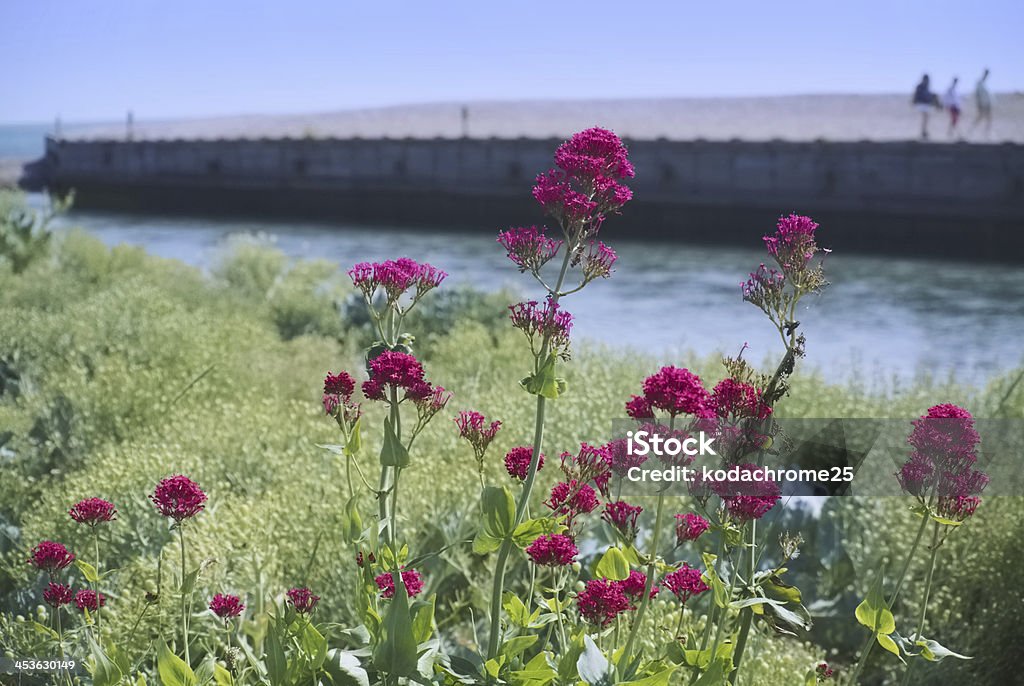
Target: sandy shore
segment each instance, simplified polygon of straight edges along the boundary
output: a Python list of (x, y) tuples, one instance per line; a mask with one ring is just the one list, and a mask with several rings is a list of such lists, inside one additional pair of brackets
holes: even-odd
[[(581, 128), (600, 124), (631, 138), (782, 140), (806, 141), (905, 140), (918, 137), (920, 116), (911, 107), (907, 95), (809, 95), (803, 96), (626, 100), (481, 102), (468, 103), (468, 132), (471, 137), (564, 137)], [(136, 112), (135, 137), (139, 138), (338, 137), (457, 137), (462, 135), (461, 103), (439, 103), (294, 115), (249, 115), (169, 121), (147, 121), (144, 113)], [(965, 96), (966, 108), (961, 121), (963, 138), (973, 142), (1024, 142), (1024, 94), (1005, 93), (995, 95), (995, 117), (990, 137), (980, 128), (970, 130), (975, 117), (973, 99)], [(931, 140), (941, 142), (948, 141), (946, 112), (934, 111), (931, 117)], [(77, 137), (124, 137), (125, 126), (107, 126), (85, 131)]]

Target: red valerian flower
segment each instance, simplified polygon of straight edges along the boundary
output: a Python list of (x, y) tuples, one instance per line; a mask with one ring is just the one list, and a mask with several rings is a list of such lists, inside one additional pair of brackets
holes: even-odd
[(102, 522), (108, 522), (116, 518), (117, 511), (112, 503), (101, 498), (94, 497), (82, 500), (76, 504), (69, 510), (69, 514), (74, 521), (86, 524), (90, 526), (95, 526)]
[(566, 566), (572, 564), (578, 554), (578, 550), (572, 538), (563, 534), (546, 534), (539, 537), (524, 550), (535, 564), (546, 566)]
[(684, 603), (691, 598), (707, 591), (709, 587), (703, 581), (701, 572), (685, 563), (679, 569), (665, 575), (663, 583), (680, 601)]
[[(533, 448), (529, 446), (522, 446), (510, 449), (503, 460), (507, 471), (511, 477), (522, 481), (527, 478), (533, 454)], [(544, 455), (541, 453), (538, 457), (537, 471), (539, 472), (543, 467), (544, 463)]]
[(673, 515), (677, 522), (676, 527), (676, 533), (677, 545), (681, 545), (686, 542), (693, 541), (697, 539), (709, 529), (710, 524), (706, 519), (694, 513), (686, 513)]
[(45, 540), (35, 546), (31, 551), (28, 562), (40, 570), (48, 572), (52, 575), (58, 570), (68, 567), (75, 559), (75, 555), (68, 550), (62, 543)]
[(483, 457), (487, 449), (501, 427), (502, 423), (498, 420), (493, 421), (488, 424), (484, 415), (475, 411), (467, 410), (461, 412), (454, 420), (459, 430), (459, 436), (468, 441), (473, 448), (478, 463), (482, 466)]
[(299, 614), (309, 614), (314, 610), (321, 596), (313, 595), (309, 588), (303, 587), (296, 587), (285, 592), (289, 602)]
[(822, 683), (833, 676), (833, 669), (825, 662), (817, 664), (815, 671), (815, 676), (817, 683)]
[(77, 592), (75, 596), (75, 603), (79, 610), (87, 610), (94, 613), (101, 607), (105, 606), (106, 602), (106, 596), (101, 593), (97, 593), (90, 589), (82, 589)]
[(171, 518), (179, 522), (194, 516), (204, 509), (204, 504), (208, 498), (201, 488), (189, 478), (182, 475), (174, 475), (164, 479), (158, 484), (150, 498), (161, 515)]
[[(632, 570), (627, 578), (617, 582), (620, 587), (627, 596), (634, 602), (641, 600), (647, 581), (647, 575), (638, 570)], [(658, 586), (653, 586), (648, 597), (653, 598), (659, 593), (660, 589)]]
[(547, 298), (542, 305), (537, 301), (528, 301), (509, 306), (511, 323), (514, 327), (523, 331), (529, 340), (532, 348), (540, 344), (535, 342), (535, 338), (546, 339), (551, 350), (565, 352), (568, 348), (573, 319), (571, 314), (550, 298)]
[(570, 520), (581, 514), (588, 514), (598, 507), (599, 501), (593, 488), (587, 484), (580, 484), (575, 479), (568, 482), (559, 482), (552, 489), (549, 500), (544, 503), (558, 515), (566, 515)]
[(778, 220), (776, 233), (771, 236), (764, 236), (763, 240), (768, 251), (776, 260), (786, 273), (792, 275), (803, 270), (819, 249), (816, 243), (814, 234), (819, 225), (810, 218), (802, 215), (791, 214), (782, 217)]
[[(730, 481), (726, 480), (714, 482), (711, 487), (722, 499), (727, 511), (731, 516), (740, 521), (749, 521), (762, 518), (781, 498), (781, 492), (777, 482), (766, 478), (760, 480), (744, 479), (741, 473), (739, 481)], [(737, 466), (740, 472), (752, 472), (759, 469), (755, 464), (742, 464)]]
[(408, 257), (376, 263), (358, 263), (351, 268), (348, 273), (354, 284), (368, 300), (372, 300), (378, 288), (383, 289), (389, 306), (394, 305), (405, 292), (415, 288), (414, 299), (417, 300), (430, 290), (437, 287), (447, 277), (447, 273), (427, 263), (419, 263)]
[(535, 226), (524, 228), (511, 228), (506, 231), (499, 233), (497, 241), (506, 249), (507, 255), (518, 267), (521, 272), (529, 271), (536, 273), (558, 253), (563, 241), (549, 238), (545, 235), (546, 227), (539, 228)]
[(644, 508), (638, 506), (634, 506), (624, 501), (606, 503), (601, 517), (614, 528), (624, 540), (631, 542), (635, 541), (638, 531), (637, 519)]
[(763, 393), (751, 385), (731, 378), (726, 378), (717, 384), (713, 390), (711, 398), (711, 402), (718, 417), (725, 419), (731, 418), (736, 419), (748, 418), (760, 420), (766, 419), (772, 412), (772, 407), (763, 401)]
[[(401, 570), (401, 578), (406, 590), (408, 597), (414, 597), (421, 593), (423, 589), (423, 584), (419, 574), (416, 570)], [(385, 599), (389, 599), (393, 597), (395, 592), (395, 587), (394, 580), (391, 573), (386, 572), (375, 577), (375, 583), (382, 592), (381, 597)]]
[[(325, 413), (331, 416), (338, 414), (350, 425), (362, 415), (359, 405), (352, 402), (352, 397), (355, 387), (355, 380), (345, 371), (335, 374), (328, 372), (324, 380), (324, 387), (322, 401)], [(337, 413), (338, 408), (342, 408), (342, 413)]]
[(681, 414), (700, 416), (706, 413), (710, 398), (699, 377), (687, 369), (667, 366), (647, 378), (643, 384), (644, 397), (652, 407), (668, 412), (672, 417)]
[(363, 383), (362, 389), (365, 396), (372, 400), (387, 400), (386, 391), (388, 387), (404, 390), (404, 397), (415, 401), (430, 396), (432, 392), (431, 385), (424, 380), (424, 371), (420, 362), (412, 355), (397, 351), (385, 351), (369, 362), (370, 379)]
[(630, 601), (620, 583), (606, 579), (601, 578), (589, 581), (582, 592), (577, 597), (578, 609), (582, 618), (592, 624), (603, 627), (611, 623), (618, 615), (631, 607)]
[(73, 590), (68, 586), (60, 583), (50, 582), (47, 586), (43, 593), (43, 600), (53, 608), (58, 608), (64, 605), (71, 603), (73, 599)]
[(209, 603), (209, 608), (214, 614), (223, 619), (227, 619), (239, 616), (245, 607), (238, 596), (227, 594), (216, 594)]

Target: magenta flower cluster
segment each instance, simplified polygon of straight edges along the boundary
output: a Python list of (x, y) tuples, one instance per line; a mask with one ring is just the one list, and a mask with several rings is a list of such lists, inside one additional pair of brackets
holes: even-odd
[(117, 513), (116, 509), (112, 503), (101, 498), (94, 497), (83, 500), (77, 503), (69, 510), (69, 514), (74, 521), (92, 526), (115, 519)]
[(160, 481), (150, 498), (161, 515), (174, 519), (178, 523), (194, 516), (204, 509), (207, 496), (199, 486), (190, 479), (182, 475), (174, 475)]
[[(416, 570), (401, 570), (401, 578), (406, 590), (408, 597), (414, 597), (420, 594), (423, 589), (423, 584), (419, 574)], [(386, 572), (375, 577), (375, 582), (381, 592), (381, 597), (385, 599), (393, 598), (395, 591), (395, 587), (394, 580), (390, 572)]]
[(707, 591), (709, 588), (703, 580), (701, 572), (685, 563), (679, 569), (665, 575), (663, 583), (681, 602), (685, 603), (691, 598)]
[[(324, 380), (322, 402), (326, 415), (342, 417), (349, 424), (353, 423), (360, 416), (361, 412), (359, 405), (352, 402), (352, 397), (355, 387), (355, 380), (347, 372), (343, 371), (336, 374), (328, 372)], [(340, 407), (342, 412), (337, 413)]]
[(462, 412), (454, 419), (459, 431), (459, 436), (468, 441), (473, 448), (479, 462), (500, 429), (502, 424), (498, 419), (488, 424), (485, 415), (475, 411), (467, 410)]
[(968, 410), (952, 404), (942, 404), (931, 407), (926, 414), (913, 422), (913, 430), (907, 442), (914, 448), (910, 457), (897, 474), (897, 479), (905, 492), (923, 499), (933, 495), (937, 496), (936, 510), (939, 515), (954, 520), (961, 521), (973, 515), (980, 502), (980, 494), (988, 484), (989, 476), (974, 468), (980, 436), (975, 429), (973, 417)]
[(768, 268), (763, 262), (756, 271), (750, 273), (748, 280), (740, 284), (744, 301), (750, 302), (767, 313), (777, 312), (782, 308), (786, 279), (784, 274), (773, 268)]
[(699, 377), (687, 369), (667, 365), (643, 381), (643, 396), (634, 395), (626, 405), (626, 410), (629, 416), (639, 420), (653, 418), (654, 409), (665, 411), (671, 416), (686, 414), (699, 417), (709, 414), (710, 398)]
[(601, 518), (608, 523), (624, 540), (631, 543), (635, 540), (638, 533), (638, 519), (643, 510), (641, 506), (635, 506), (621, 500), (606, 503)]
[(573, 540), (570, 536), (562, 534), (546, 534), (537, 538), (525, 549), (526, 553), (536, 565), (556, 567), (565, 566), (572, 564), (578, 554), (578, 550)]
[(39, 570), (47, 572), (52, 576), (59, 570), (66, 568), (74, 562), (75, 556), (62, 543), (45, 540), (35, 546), (30, 553), (29, 563), (33, 565)]
[(542, 304), (537, 301), (528, 301), (509, 306), (510, 314), (510, 319), (514, 327), (524, 332), (533, 347), (536, 339), (547, 340), (550, 350), (563, 350), (568, 347), (573, 318), (571, 314), (563, 309), (558, 303), (549, 298)]
[(624, 437), (610, 442), (605, 446), (607, 452), (609, 463), (609, 468), (612, 473), (620, 477), (624, 477), (632, 467), (641, 467), (647, 460), (649, 456), (636, 454), (629, 451), (628, 442)]
[(49, 582), (46, 588), (43, 592), (43, 598), (46, 603), (55, 609), (67, 604), (71, 603), (74, 598), (74, 592), (69, 586), (59, 583), (53, 582)]
[(767, 250), (776, 260), (785, 273), (791, 276), (804, 270), (809, 262), (818, 250), (815, 240), (815, 232), (819, 225), (808, 217), (795, 214), (780, 217), (775, 234), (763, 238)]
[(420, 263), (405, 257), (400, 259), (371, 263), (364, 262), (354, 265), (348, 273), (354, 284), (368, 300), (372, 300), (378, 289), (383, 290), (389, 306), (394, 305), (402, 295), (411, 289), (415, 291), (414, 297), (418, 300), (423, 294), (436, 287), (447, 277), (447, 273), (427, 263)]
[(709, 529), (710, 525), (706, 519), (695, 513), (675, 514), (674, 516), (676, 523), (676, 536), (677, 546), (687, 542), (695, 541)]
[(759, 519), (769, 512), (781, 498), (781, 490), (776, 482), (768, 478), (754, 479), (752, 474), (748, 477), (744, 477), (743, 473), (752, 473), (759, 469), (755, 464), (739, 464), (739, 479), (735, 481), (725, 480), (712, 483), (711, 487), (722, 499), (727, 512), (736, 520), (743, 522)]
[(431, 385), (424, 380), (424, 371), (422, 365), (413, 355), (398, 351), (385, 351), (369, 362), (370, 378), (363, 383), (362, 389), (365, 396), (372, 400), (387, 400), (387, 391), (391, 389), (404, 391), (404, 397), (413, 400), (423, 399), (432, 394)]
[[(646, 588), (647, 578), (646, 574), (638, 570), (632, 570), (627, 578), (617, 582), (624, 593), (632, 602), (636, 602), (642, 599), (644, 589)], [(653, 598), (659, 593), (660, 589), (658, 586), (653, 586), (648, 597)]]
[(309, 614), (314, 610), (321, 596), (314, 595), (308, 587), (297, 587), (289, 590), (286, 593), (288, 603), (300, 614)]
[(102, 593), (98, 593), (90, 589), (80, 589), (75, 596), (75, 603), (79, 610), (87, 610), (90, 612), (95, 612), (101, 607), (105, 606), (106, 602), (106, 596)]
[(585, 280), (589, 281), (599, 278), (606, 278), (610, 276), (618, 255), (601, 241), (592, 241), (582, 259), (582, 268)]
[(722, 419), (750, 419), (763, 420), (772, 414), (772, 407), (763, 399), (763, 392), (751, 385), (731, 378), (726, 378), (717, 384), (712, 391), (711, 402), (717, 416)]
[(631, 602), (625, 591), (622, 583), (601, 578), (589, 581), (577, 597), (578, 609), (581, 617), (588, 622), (597, 626), (604, 627), (611, 623), (621, 613), (631, 608)]
[(574, 480), (559, 482), (552, 488), (549, 499), (545, 503), (556, 515), (565, 516), (570, 523), (579, 515), (590, 513), (599, 506), (599, 501), (595, 491), (590, 485)]
[(245, 607), (240, 598), (236, 595), (224, 594), (216, 594), (209, 603), (209, 609), (218, 617), (222, 619), (228, 619), (236, 617), (240, 615)]
[[(530, 464), (532, 460), (533, 448), (529, 446), (521, 446), (510, 449), (505, 456), (504, 461), (505, 466), (508, 473), (512, 478), (522, 481), (527, 478)], [(537, 472), (543, 468), (544, 462), (544, 455), (540, 454), (538, 458)]]
[(574, 455), (568, 452), (563, 452), (560, 457), (561, 461), (561, 468), (567, 480), (575, 480), (581, 483), (593, 483), (604, 496), (608, 496), (608, 486), (611, 475), (611, 455), (609, 446), (594, 446), (584, 442), (581, 446), (579, 451)]
[(497, 241), (505, 248), (508, 258), (514, 262), (522, 273), (528, 271), (535, 273), (539, 272), (542, 267), (555, 256), (562, 245), (563, 241), (550, 238), (545, 235), (546, 227), (531, 226), (523, 228), (511, 228), (498, 234)]

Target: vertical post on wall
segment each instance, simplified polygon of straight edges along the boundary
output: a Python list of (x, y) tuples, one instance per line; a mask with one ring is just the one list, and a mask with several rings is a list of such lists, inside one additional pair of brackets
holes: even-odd
[(132, 110), (128, 110), (126, 117), (126, 140), (130, 142), (133, 138), (134, 128), (134, 119)]
[(469, 138), (469, 110), (468, 106), (463, 105), (461, 108), (461, 134), (463, 138)]

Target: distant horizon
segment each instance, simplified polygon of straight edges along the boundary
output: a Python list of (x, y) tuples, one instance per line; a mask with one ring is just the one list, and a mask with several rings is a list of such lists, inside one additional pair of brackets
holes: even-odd
[[(836, 91), (777, 93), (773, 94), (757, 93), (742, 95), (663, 95), (615, 97), (611, 96), (482, 98), (461, 100), (447, 99), (412, 101), (399, 101), (391, 103), (361, 106), (357, 105), (322, 109), (298, 110), (281, 110), (218, 112), (149, 117), (140, 111), (132, 110), (134, 122), (172, 123), (213, 119), (245, 117), (273, 117), (306, 116), (327, 114), (435, 106), (487, 105), (504, 103), (513, 104), (569, 103), (605, 102), (610, 103), (635, 102), (660, 102), (683, 100), (709, 101), (714, 100), (743, 100), (760, 99), (773, 100), (794, 98), (841, 97), (892, 97), (910, 95), (897, 91), (855, 92)], [(72, 119), (60, 117), (62, 126), (104, 126), (124, 123), (127, 114), (127, 109), (119, 115), (106, 118)], [(58, 115), (48, 119), (9, 121), (0, 121), (0, 127), (35, 127), (54, 124)], [(1024, 90), (993, 90), (994, 98), (1024, 96)], [(961, 78), (961, 96), (969, 100), (974, 89), (962, 87), (965, 79)], [(939, 92), (945, 89), (932, 86)]]

